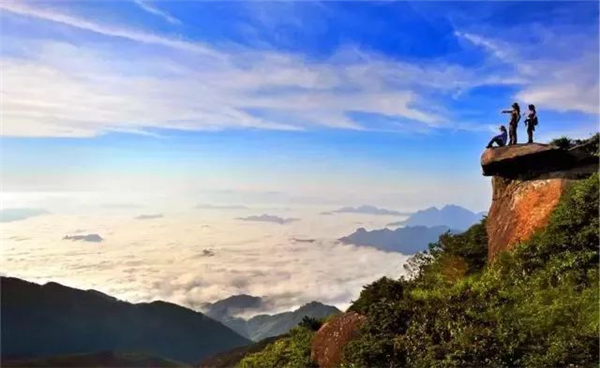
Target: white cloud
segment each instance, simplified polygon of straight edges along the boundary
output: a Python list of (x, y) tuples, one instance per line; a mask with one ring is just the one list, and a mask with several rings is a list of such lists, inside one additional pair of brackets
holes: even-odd
[[(109, 131), (140, 131), (149, 127), (195, 130), (237, 127), (294, 130), (315, 126), (355, 129), (368, 129), (349, 117), (347, 112), (356, 111), (384, 114), (431, 127), (445, 122), (442, 116), (414, 106), (422, 97), (409, 89), (424, 83), (407, 77), (399, 86), (388, 86), (385, 75), (369, 77), (356, 72), (361, 64), (339, 66), (305, 61), (300, 56), (263, 54), (247, 51), (237, 56), (250, 65), (231, 62), (214, 62), (197, 55), (174, 56), (170, 59), (133, 54), (121, 59), (111, 51), (101, 51), (59, 43), (32, 44), (39, 52), (28, 61), (5, 57), (2, 61), (3, 90), (2, 95), (3, 134), (17, 136), (91, 136)], [(401, 65), (381, 60), (379, 72), (400, 76), (406, 73)], [(449, 78), (440, 70), (440, 78)], [(141, 76), (143, 70), (152, 71)], [(363, 68), (374, 67), (364, 63)], [(128, 71), (133, 64), (135, 72)], [(198, 68), (186, 66), (194, 63)]]
[(134, 0), (135, 5), (136, 4), (142, 9), (149, 13), (157, 16), (162, 18), (168, 22), (172, 24), (176, 24), (177, 25), (182, 24), (180, 20), (161, 10), (151, 5), (146, 1), (138, 0)]
[(8, 0), (0, 3), (0, 9), (16, 14), (57, 23), (107, 36), (116, 37), (138, 42), (163, 46), (194, 52), (211, 55), (215, 57), (221, 56), (211, 49), (200, 44), (172, 38), (165, 37), (146, 32), (131, 30), (119, 27), (102, 24), (74, 16), (39, 7), (35, 7), (28, 5), (22, 1), (12, 1)]
[[(464, 39), (476, 46), (481, 47), (496, 59), (512, 69), (515, 76), (520, 79), (520, 88), (515, 95), (516, 99), (525, 103), (533, 103), (539, 108), (561, 112), (573, 111), (591, 114), (599, 114), (599, 63), (597, 38), (591, 37), (586, 33), (580, 34), (572, 34), (567, 30), (559, 28), (551, 30), (535, 28), (531, 29), (520, 28), (515, 35), (503, 35), (511, 41), (465, 32), (456, 32), (455, 35)], [(524, 34), (534, 34), (541, 40), (534, 44), (526, 44), (518, 39)], [(577, 51), (574, 50), (573, 45), (577, 45)]]

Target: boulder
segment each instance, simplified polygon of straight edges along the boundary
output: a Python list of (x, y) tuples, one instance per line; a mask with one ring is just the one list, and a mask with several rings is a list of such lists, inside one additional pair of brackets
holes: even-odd
[(508, 146), (486, 149), (481, 157), (481, 164), (484, 176), (499, 176), (507, 178), (526, 178), (563, 171), (575, 172), (582, 169), (586, 172), (591, 171), (598, 168), (598, 157), (590, 154), (579, 147), (574, 147), (570, 150), (562, 149), (548, 145), (542, 144), (535, 143), (531, 144), (523, 144)]
[(355, 312), (347, 312), (333, 319), (329, 322), (323, 325), (317, 332), (313, 338), (311, 356), (314, 361), (322, 368), (328, 368), (339, 367), (342, 362), (343, 357), (344, 347), (351, 341), (358, 336), (360, 328), (367, 318)]
[(571, 182), (588, 176), (592, 173), (598, 172), (598, 157), (591, 154), (580, 147), (574, 147), (568, 150), (541, 144), (526, 144), (487, 149), (480, 158), (484, 176), (492, 176), (493, 197), (486, 224), (488, 236), (488, 260), (492, 261), (499, 252), (511, 249), (515, 245), (528, 239), (537, 231), (547, 225), (551, 214), (559, 202), (560, 198)]

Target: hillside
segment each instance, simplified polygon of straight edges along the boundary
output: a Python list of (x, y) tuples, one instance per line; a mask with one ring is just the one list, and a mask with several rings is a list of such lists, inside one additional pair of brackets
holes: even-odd
[[(347, 312), (327, 323), (315, 332), (303, 326), (296, 327), (289, 335), (242, 359), (237, 366), (244, 368), (291, 367), (460, 367), (596, 367), (600, 358), (598, 306), (600, 302), (599, 275), (599, 192), (598, 157), (582, 154), (575, 147), (568, 151), (534, 145), (525, 148), (521, 145), (484, 153), (482, 164), (485, 175), (493, 175), (494, 197), (489, 217), (460, 234), (444, 234), (429, 249), (414, 256), (406, 266), (409, 277), (395, 279), (383, 278), (366, 286)], [(524, 224), (514, 225), (514, 218), (520, 219)], [(548, 154), (559, 160), (547, 160)]]
[(2, 360), (2, 367), (21, 368), (34, 368), (43, 367), (47, 368), (58, 367), (67, 367), (71, 368), (92, 367), (117, 368), (127, 367), (132, 368), (183, 368), (192, 366), (170, 360), (137, 353), (127, 353), (101, 352), (99, 353), (85, 354), (65, 355), (46, 358), (13, 360)]
[(261, 306), (263, 302), (261, 298), (247, 295), (236, 295), (208, 305), (206, 314), (210, 317), (221, 322), (243, 336), (255, 341), (260, 341), (266, 338), (277, 336), (286, 333), (301, 322), (304, 317), (309, 317), (318, 319), (341, 313), (341, 311), (335, 307), (316, 302), (308, 303), (293, 311), (270, 315), (266, 314), (260, 314), (248, 319), (244, 319), (236, 316), (237, 313), (255, 310)]
[(302, 321), (304, 317), (309, 317), (318, 319), (341, 313), (336, 307), (328, 306), (318, 302), (312, 302), (302, 306), (296, 310), (273, 315), (259, 315), (252, 318), (247, 321), (247, 328), (249, 332), (249, 337), (255, 341), (259, 341), (265, 338), (280, 335), (286, 333), (296, 326)]
[(1, 330), (3, 359), (18, 358), (34, 358), (70, 354), (79, 354), (106, 351), (138, 352), (191, 364), (195, 364), (205, 356), (236, 347), (245, 345), (250, 342), (223, 325), (199, 313), (183, 307), (160, 301), (136, 304), (121, 301), (93, 290), (87, 291), (71, 288), (55, 283), (40, 285), (9, 277), (1, 277)]

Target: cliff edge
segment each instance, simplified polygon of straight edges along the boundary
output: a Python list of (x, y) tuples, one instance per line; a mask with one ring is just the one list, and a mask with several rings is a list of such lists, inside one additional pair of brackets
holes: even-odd
[(563, 149), (543, 144), (523, 144), (517, 145), (486, 149), (481, 157), (481, 164), (484, 176), (492, 176), (493, 197), (486, 224), (488, 236), (488, 261), (492, 261), (499, 252), (511, 249), (514, 245), (527, 239), (536, 231), (542, 228), (547, 224), (551, 214), (564, 192), (573, 181), (588, 177), (591, 173), (598, 172), (598, 157), (588, 151), (584, 144), (568, 149)]

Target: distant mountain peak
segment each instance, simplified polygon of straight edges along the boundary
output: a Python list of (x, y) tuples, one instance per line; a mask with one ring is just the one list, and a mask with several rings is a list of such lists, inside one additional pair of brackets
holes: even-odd
[(353, 233), (345, 237), (338, 239), (345, 244), (351, 244), (361, 246), (369, 246), (381, 250), (391, 252), (397, 252), (405, 254), (413, 254), (420, 251), (426, 250), (429, 244), (437, 241), (440, 235), (452, 229), (446, 226), (436, 226), (430, 227), (419, 225), (402, 227), (393, 230), (386, 228), (368, 231), (363, 228), (359, 228)]
[(463, 207), (453, 204), (446, 204), (440, 210), (436, 207), (431, 207), (415, 212), (406, 220), (389, 224), (389, 226), (414, 226), (418, 225), (425, 226), (446, 226), (452, 229), (461, 230), (465, 230), (482, 219), (483, 215), (482, 214), (473, 212)]
[(327, 305), (317, 301), (313, 301), (305, 304), (294, 310), (270, 315), (264, 313), (256, 315), (248, 319), (239, 317), (239, 312), (246, 310), (259, 310), (267, 304), (262, 298), (244, 294), (234, 295), (211, 304), (207, 304), (207, 309), (206, 314), (212, 318), (216, 319), (240, 334), (253, 340), (258, 341), (268, 337), (276, 336), (286, 333), (292, 328), (296, 326), (305, 316), (316, 318), (322, 318), (332, 314), (341, 313), (336, 307)]

